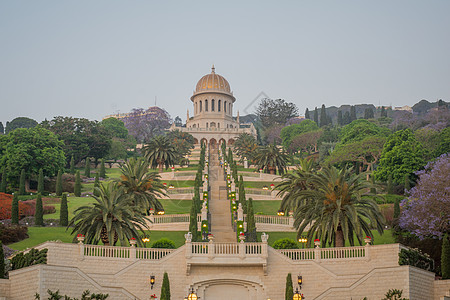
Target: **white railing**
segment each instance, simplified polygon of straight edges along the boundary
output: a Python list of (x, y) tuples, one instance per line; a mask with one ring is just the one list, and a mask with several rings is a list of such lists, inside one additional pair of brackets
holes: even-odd
[(293, 260), (314, 260), (315, 258), (315, 254), (314, 249), (283, 249), (277, 251)]
[(358, 246), (356, 247), (350, 247), (328, 248), (301, 249), (286, 249), (276, 250), (280, 253), (295, 261), (308, 260), (326, 260), (331, 259), (335, 260), (346, 259), (359, 259), (368, 257), (368, 246)]
[(196, 256), (211, 255), (220, 257), (223, 256), (265, 256), (267, 253), (267, 243), (220, 243), (198, 242), (187, 243), (191, 245), (190, 246), (190, 251), (189, 255)]
[(158, 260), (162, 258), (176, 250), (174, 249), (167, 249), (147, 248), (125, 247), (111, 246), (107, 246), (93, 245), (83, 244), (84, 250), (83, 252), (84, 256), (99, 257), (116, 258), (137, 259), (154, 260)]
[(193, 194), (194, 192), (194, 188), (174, 188), (172, 189), (168, 189), (167, 192), (169, 194)]
[(214, 243), (214, 254), (219, 255), (234, 255), (239, 254), (239, 244), (237, 243)]
[[(153, 224), (158, 224), (177, 223), (189, 223), (190, 221), (190, 214), (169, 214), (167, 215), (154, 215), (153, 218)], [(197, 222), (201, 222), (201, 214), (197, 214)], [(151, 217), (150, 220), (152, 220)]]
[(146, 248), (136, 248), (136, 258), (138, 259), (153, 260), (158, 260), (172, 253), (176, 249), (166, 249)]
[(263, 254), (263, 244), (259, 243), (245, 243), (245, 247), (246, 255), (259, 255)]
[(366, 250), (367, 250), (365, 246), (361, 246), (359, 247), (350, 247), (328, 248), (320, 248), (321, 250), (321, 259), (336, 259), (357, 258), (364, 258), (366, 255)]
[(194, 242), (192, 243), (191, 244), (191, 250), (193, 254), (208, 254), (209, 249), (208, 248), (209, 244), (208, 243)]
[(191, 171), (187, 171), (183, 172), (175, 172), (175, 177), (180, 177), (191, 176), (195, 176), (196, 172), (195, 171), (189, 172)]
[[(265, 215), (255, 215), (255, 223), (269, 224), (284, 225), (290, 225), (290, 217), (286, 216)], [(246, 221), (246, 217), (244, 217), (244, 221)]]

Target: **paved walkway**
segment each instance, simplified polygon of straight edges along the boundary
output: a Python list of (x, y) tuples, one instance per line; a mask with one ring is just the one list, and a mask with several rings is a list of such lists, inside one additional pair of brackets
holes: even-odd
[(226, 183), (223, 176), (223, 169), (219, 166), (218, 151), (219, 150), (211, 148), (209, 163), (209, 182), (211, 187), (209, 205), (209, 209), (211, 216), (211, 232), (214, 236), (214, 242), (236, 242), (236, 236), (231, 225), (231, 215), (229, 203), (227, 198)]

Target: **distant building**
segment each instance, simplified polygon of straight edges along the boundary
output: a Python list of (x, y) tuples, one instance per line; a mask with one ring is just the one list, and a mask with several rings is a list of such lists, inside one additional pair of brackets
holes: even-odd
[(399, 107), (394, 107), (394, 110), (399, 111), (407, 111), (412, 113), (413, 111), (412, 107), (411, 107), (407, 105)]
[(196, 144), (205, 143), (212, 146), (223, 143), (229, 144), (233, 144), (238, 135), (242, 133), (247, 133), (257, 137), (256, 129), (252, 123), (246, 124), (240, 124), (239, 111), (235, 119), (233, 116), (233, 105), (236, 100), (228, 82), (223, 76), (215, 73), (215, 68), (213, 65), (211, 73), (204, 76), (197, 83), (196, 88), (191, 98), (193, 105), (194, 116), (190, 117), (188, 109), (187, 114), (186, 126), (182, 127), (172, 124), (170, 130), (178, 130), (189, 133), (194, 136)]

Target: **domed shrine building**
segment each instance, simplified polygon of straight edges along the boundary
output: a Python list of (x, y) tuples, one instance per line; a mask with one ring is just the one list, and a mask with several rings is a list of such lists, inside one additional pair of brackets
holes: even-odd
[(170, 130), (178, 130), (190, 133), (195, 139), (196, 144), (204, 143), (213, 146), (224, 143), (228, 145), (232, 145), (239, 134), (243, 133), (247, 133), (256, 137), (256, 130), (253, 124), (240, 124), (239, 115), (239, 111), (236, 118), (233, 117), (233, 105), (236, 100), (231, 89), (229, 83), (222, 75), (216, 74), (214, 64), (210, 73), (202, 77), (198, 82), (195, 90), (191, 98), (193, 105), (194, 116), (190, 117), (188, 109), (186, 125), (180, 127), (173, 124)]

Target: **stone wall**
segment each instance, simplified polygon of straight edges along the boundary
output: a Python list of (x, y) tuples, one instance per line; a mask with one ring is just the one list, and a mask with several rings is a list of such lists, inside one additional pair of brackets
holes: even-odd
[[(108, 293), (111, 299), (149, 299), (150, 294), (160, 295), (163, 273), (168, 272), (170, 280), (172, 299), (184, 299), (192, 286), (203, 300), (255, 299), (259, 300), (276, 299), (284, 299), (285, 280), (288, 273), (292, 274), (295, 290), (297, 275), (301, 275), (303, 279), (302, 293), (309, 299), (331, 299), (336, 300), (361, 299), (367, 296), (369, 300), (381, 299), (389, 288), (403, 290), (404, 296), (412, 300), (438, 299), (450, 290), (450, 281), (434, 281), (434, 274), (409, 266), (398, 266), (399, 244), (346, 248), (361, 254), (350, 256), (342, 255), (338, 248), (309, 250), (309, 254), (313, 252), (317, 255), (306, 259), (290, 258), (280, 251), (269, 247), (266, 263), (249, 264), (245, 256), (227, 259), (226, 256), (206, 256), (194, 263), (187, 270), (187, 260), (187, 245), (183, 246), (159, 259), (136, 259), (136, 255), (123, 255), (124, 258), (99, 256), (86, 256), (83, 245), (52, 242), (47, 242), (37, 247), (49, 249), (47, 265), (34, 266), (10, 272), (10, 280), (0, 280), (0, 297), (4, 296), (7, 300), (26, 299), (33, 299), (36, 292), (45, 295), (47, 289), (58, 290), (73, 297), (79, 297), (84, 290), (88, 289), (92, 292)], [(113, 247), (131, 254), (135, 248)], [(152, 274), (156, 277), (156, 282), (152, 290), (149, 279)], [(335, 258), (327, 258), (331, 254)]]

